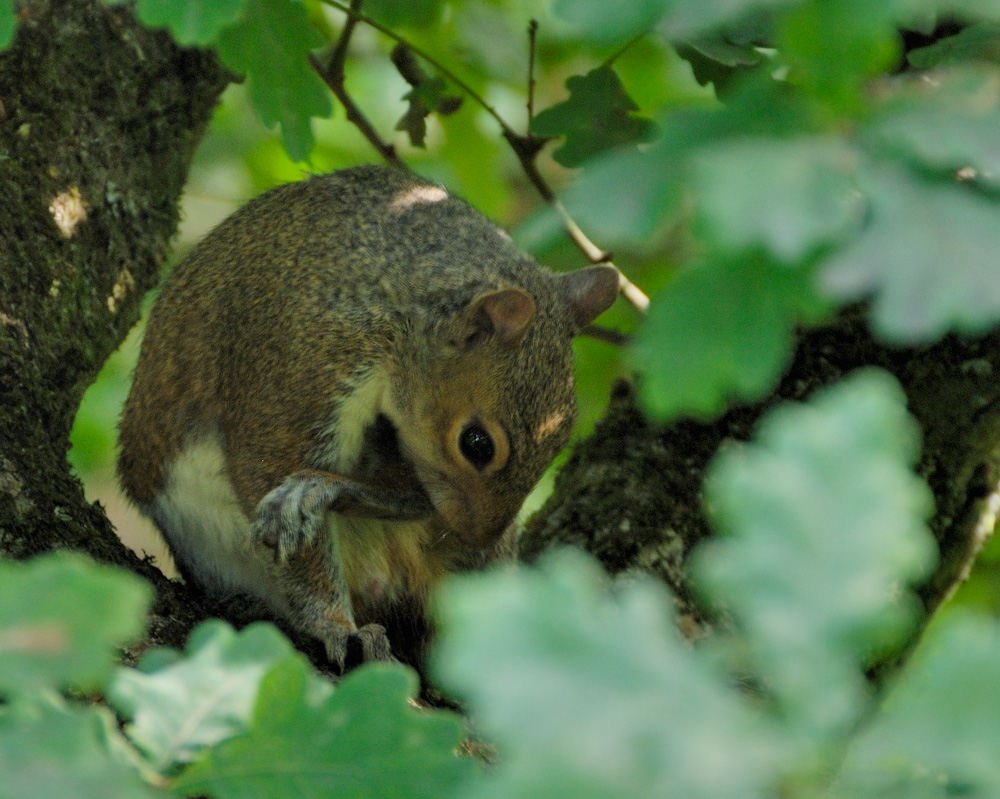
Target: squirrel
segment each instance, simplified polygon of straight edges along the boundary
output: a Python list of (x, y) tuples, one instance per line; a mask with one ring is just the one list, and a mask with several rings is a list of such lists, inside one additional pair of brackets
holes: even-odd
[(544, 270), (498, 226), (444, 189), (400, 169), (368, 165), (281, 185), (252, 200), (207, 235), (169, 274), (152, 312), (120, 423), (118, 471), (125, 494), (163, 533), (183, 578), (213, 598), (256, 596), (294, 630), (323, 642), (328, 659), (341, 671), (361, 661), (398, 659), (418, 667), (429, 637), (428, 592), (443, 575), (478, 568), (513, 554), (516, 544), (514, 519), (523, 501), (567, 440), (575, 415), (571, 341), (577, 333), (611, 305), (619, 292), (617, 270), (599, 265), (560, 275)]

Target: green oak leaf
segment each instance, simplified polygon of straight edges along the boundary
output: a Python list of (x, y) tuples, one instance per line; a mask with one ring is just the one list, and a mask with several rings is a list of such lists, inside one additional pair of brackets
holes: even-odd
[(579, 181), (568, 187), (564, 199), (565, 205), (573, 217), (592, 238), (612, 247), (623, 245), (635, 248), (650, 247), (667, 222), (682, 206), (683, 191), (681, 179), (681, 163), (667, 152), (665, 143), (657, 142), (644, 152), (634, 148), (610, 152), (598, 156), (589, 162)]
[(813, 289), (814, 275), (810, 269), (783, 269), (757, 252), (722, 260), (718, 259), (686, 267), (663, 289), (653, 297), (648, 318), (640, 330), (630, 354), (631, 363), (641, 372), (640, 392), (649, 410), (663, 419), (685, 414), (708, 417), (718, 414), (732, 398), (749, 401), (760, 398), (771, 388), (791, 358), (794, 329), (799, 322), (819, 320), (828, 308)]
[(806, 0), (784, 14), (780, 25), (779, 48), (783, 57), (793, 66), (795, 81), (804, 83), (825, 103), (837, 110), (854, 113), (867, 102), (866, 80), (891, 68), (900, 58), (900, 49), (892, 3), (869, 3), (865, 0)]
[(628, 0), (624, 2), (609, 3), (604, 0), (553, 0), (553, 11), (557, 16), (567, 21), (582, 35), (598, 41), (623, 41), (650, 29), (663, 13), (664, 0)]
[(968, 26), (955, 35), (944, 38), (928, 46), (910, 51), (907, 56), (911, 65), (918, 69), (928, 69), (936, 67), (968, 63), (972, 61), (986, 61), (1000, 64), (1000, 25), (987, 22)]
[(596, 154), (609, 149), (651, 140), (657, 130), (652, 121), (633, 114), (638, 108), (628, 95), (611, 66), (603, 65), (582, 76), (572, 76), (565, 82), (570, 94), (569, 99), (540, 113), (532, 120), (531, 129), (534, 134), (545, 137), (566, 136), (565, 143), (553, 155), (556, 161), (567, 167), (574, 167)]
[(1000, 202), (952, 180), (930, 180), (888, 163), (878, 163), (858, 172), (864, 178), (861, 187), (871, 206), (867, 228), (858, 239), (832, 256), (821, 268), (820, 282), (829, 296), (845, 303), (872, 297), (872, 319), (876, 332), (887, 341), (910, 344), (935, 340), (949, 330), (978, 333), (1000, 321), (1000, 271), (996, 255), (1000, 250)]
[(49, 688), (93, 689), (101, 686), (112, 672), (119, 646), (140, 637), (145, 627), (145, 612), (151, 600), (152, 590), (148, 584), (136, 576), (115, 568), (97, 564), (78, 553), (58, 552), (24, 562), (0, 561), (0, 693), (19, 693)]
[(380, 797), (439, 797), (449, 795), (474, 767), (471, 761), (457, 757), (455, 751), (462, 738), (462, 724), (456, 715), (441, 711), (419, 711), (409, 703), (419, 682), (412, 671), (396, 666), (369, 664), (350, 673), (329, 696), (309, 692), (309, 667), (298, 658), (286, 658), (274, 666), (263, 681), (249, 733), (217, 744), (178, 777), (173, 789), (177, 796), (210, 795), (216, 799), (250, 799), (289, 796), (305, 799)]
[(0, 799), (52, 799), (56, 797), (71, 797), (75, 799), (153, 799), (164, 794), (154, 791), (142, 781), (139, 771), (116, 758), (110, 741), (118, 736), (113, 715), (101, 708), (69, 708), (57, 703), (36, 703), (26, 707), (15, 704), (0, 707)]
[(411, 27), (424, 28), (431, 26), (441, 19), (442, 11), (445, 4), (443, 0), (407, 0), (403, 2), (396, 0), (366, 0), (363, 10), (366, 14), (389, 28)]
[(678, 42), (676, 46), (677, 54), (690, 63), (694, 77), (701, 86), (712, 82), (720, 96), (726, 91), (731, 82), (765, 60), (765, 56), (750, 44), (740, 45), (729, 42), (719, 33), (714, 36), (706, 36)]
[(299, 162), (308, 158), (314, 142), (310, 117), (328, 117), (332, 110), (329, 94), (322, 82), (310, 66), (309, 52), (324, 45), (324, 38), (311, 26), (305, 6), (291, 0), (247, 0), (246, 12), (241, 22), (222, 31), (216, 48), (227, 67), (246, 76), (251, 102), (266, 127), (280, 124), (283, 143), (291, 158)]
[(671, 613), (672, 601), (662, 585), (650, 578), (637, 578), (611, 589), (606, 577), (593, 560), (578, 551), (564, 550), (543, 558), (537, 568), (505, 569), (450, 579), (438, 597), (442, 633), (431, 664), (441, 680), (466, 701), (474, 720), (502, 754), (488, 775), (459, 794), (474, 799), (510, 797), (568, 797), (594, 799), (677, 796), (692, 799), (741, 799), (771, 795), (766, 786), (782, 751), (768, 723), (755, 712), (752, 703), (679, 635)]
[(738, 26), (753, 18), (764, 18), (769, 14), (797, 4), (802, 0), (663, 0), (662, 4), (665, 12), (657, 29), (670, 40), (675, 41), (687, 39), (708, 33), (721, 27)]
[(790, 139), (744, 138), (727, 141), (698, 150), (692, 156), (691, 179), (700, 230), (714, 246), (730, 251), (760, 245), (780, 261), (796, 262), (859, 227), (864, 209), (854, 178), (858, 157), (847, 145), (835, 137), (805, 136)]
[[(564, 201), (571, 214), (590, 235), (612, 247), (623, 246), (649, 248), (656, 246), (658, 234), (685, 209), (684, 201), (690, 194), (688, 187), (690, 166), (698, 152), (732, 140), (793, 140), (813, 134), (818, 115), (815, 101), (758, 71), (736, 83), (728, 93), (725, 105), (682, 107), (657, 119), (660, 137), (647, 147), (611, 151), (598, 156), (590, 162), (578, 181), (567, 190)], [(741, 169), (753, 169), (752, 165), (741, 165)]]
[(222, 29), (236, 22), (243, 13), (248, 0), (139, 0), (137, 10), (140, 21), (145, 25), (151, 27), (167, 27), (177, 42), (183, 46), (196, 45), (202, 46), (214, 43)]
[(994, 188), (1000, 187), (1000, 140), (997, 135), (1000, 124), (1000, 69), (984, 65), (936, 71), (933, 81), (917, 78), (905, 82), (869, 122), (864, 131), (867, 139), (889, 154), (905, 158), (918, 168), (937, 171), (950, 178), (963, 169), (978, 182)]
[(1000, 738), (997, 734), (997, 720), (1000, 716), (1000, 693), (995, 689), (1000, 679), (1000, 628), (996, 620), (964, 611), (953, 611), (937, 628), (933, 628), (902, 673), (882, 712), (852, 746), (845, 769), (838, 779), (839, 796), (875, 796), (887, 799), (909, 799), (913, 797), (996, 796), (1000, 791)]
[(139, 669), (121, 668), (110, 686), (109, 696), (115, 707), (133, 722), (127, 728), (128, 737), (150, 757), (152, 766), (161, 772), (174, 764), (190, 762), (204, 749), (248, 730), (252, 712), (263, 676), (281, 659), (297, 656), (286, 638), (270, 624), (254, 624), (237, 633), (222, 621), (208, 621), (199, 626), (191, 635), (184, 653), (153, 651), (144, 657)]
[(808, 404), (783, 406), (767, 416), (750, 444), (732, 445), (717, 456), (706, 480), (706, 503), (722, 536), (703, 545), (692, 555), (692, 571), (706, 592), (726, 607), (744, 637), (756, 679), (779, 701), (781, 714), (802, 744), (835, 747), (852, 731), (866, 707), (869, 690), (864, 671), (874, 658), (893, 651), (919, 618), (919, 601), (906, 588), (928, 572), (936, 557), (936, 545), (925, 523), (933, 508), (929, 487), (911, 471), (919, 450), (919, 428), (906, 411), (906, 397), (891, 375), (869, 369), (819, 393)]

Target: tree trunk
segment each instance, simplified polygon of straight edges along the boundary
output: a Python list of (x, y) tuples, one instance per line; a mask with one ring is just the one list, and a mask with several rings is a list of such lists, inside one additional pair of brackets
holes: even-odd
[(55, 548), (83, 549), (100, 561), (124, 565), (154, 581), (160, 594), (152, 631), (163, 642), (177, 644), (200, 610), (182, 591), (120, 544), (101, 508), (89, 505), (66, 460), (70, 429), (83, 392), (138, 317), (142, 295), (154, 285), (178, 221), (178, 203), (194, 151), (218, 97), (231, 78), (210, 52), (179, 49), (167, 33), (140, 27), (128, 7), (108, 7), (95, 0), (54, 0), (23, 5), (15, 41), (0, 57), (0, 309), (0, 552), (19, 559)]

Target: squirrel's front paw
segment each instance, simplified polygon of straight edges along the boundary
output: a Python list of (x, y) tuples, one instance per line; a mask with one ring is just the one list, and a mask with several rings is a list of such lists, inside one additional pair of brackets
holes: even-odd
[(384, 626), (372, 623), (352, 631), (342, 626), (324, 636), (327, 655), (331, 662), (335, 664), (342, 673), (366, 662), (375, 661), (394, 661)]
[(295, 552), (311, 544), (327, 533), (327, 513), (333, 498), (329, 481), (319, 474), (299, 473), (288, 477), (259, 502), (251, 528), (251, 536), (255, 542), (274, 551), (278, 560), (285, 561)]

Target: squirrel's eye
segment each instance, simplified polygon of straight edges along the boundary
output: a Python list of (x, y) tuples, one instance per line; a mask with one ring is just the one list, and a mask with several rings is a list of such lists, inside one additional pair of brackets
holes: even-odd
[(493, 439), (484, 427), (476, 423), (472, 423), (464, 428), (459, 437), (459, 448), (462, 454), (476, 469), (481, 470), (491, 463), (495, 454), (495, 445)]

